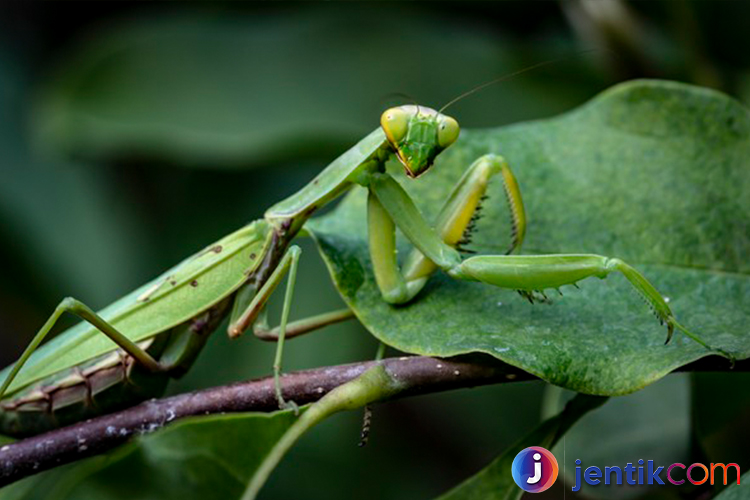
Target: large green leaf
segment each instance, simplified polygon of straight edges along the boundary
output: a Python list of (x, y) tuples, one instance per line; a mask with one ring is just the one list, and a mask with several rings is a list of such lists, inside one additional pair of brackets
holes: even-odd
[(691, 374), (691, 398), (692, 402), (690, 414), (696, 442), (706, 462), (724, 462), (729, 461), (738, 463), (746, 471), (750, 465), (750, 451), (746, 445), (750, 440), (750, 430), (747, 424), (750, 414), (750, 373), (710, 373), (701, 372)]
[[(471, 161), (485, 153), (502, 153), (510, 162), (520, 182), (529, 217), (525, 253), (596, 253), (623, 258), (642, 271), (669, 300), (677, 319), (713, 345), (744, 359), (750, 354), (750, 258), (750, 117), (746, 108), (720, 93), (682, 84), (659, 81), (635, 81), (613, 87), (575, 111), (553, 119), (488, 130), (464, 131), (457, 145), (446, 151), (429, 174), (411, 183), (390, 164), (426, 216), (433, 218), (451, 187)], [(530, 305), (511, 291), (436, 275), (412, 304), (394, 309), (382, 300), (374, 281), (366, 245), (365, 192), (360, 188), (327, 216), (311, 224), (324, 257), (343, 298), (366, 327), (381, 341), (406, 352), (440, 356), (482, 351), (524, 369), (552, 383), (580, 392), (605, 395), (625, 394), (645, 386), (678, 367), (711, 353), (679, 332), (671, 344), (664, 346), (665, 333), (622, 276), (581, 281), (579, 290), (567, 286), (553, 305)], [(474, 235), (473, 249), (485, 253), (501, 253), (508, 245), (507, 213), (499, 181), (490, 188), (484, 214)]]
[[(690, 447), (691, 441), (690, 374), (677, 374), (665, 378), (637, 393), (623, 397), (611, 399), (606, 406), (583, 417), (552, 450), (559, 457), (560, 477), (565, 476), (565, 488), (569, 489), (576, 484), (576, 460), (581, 459), (583, 471), (590, 466), (599, 466), (603, 471), (605, 466), (624, 466), (628, 463), (636, 463), (640, 459), (653, 460), (657, 465), (679, 463), (691, 464)], [(582, 491), (588, 499), (623, 500), (641, 498), (648, 495), (664, 500), (680, 498), (692, 485), (684, 488), (653, 486), (592, 488), (582, 484)], [(555, 415), (574, 394), (554, 386), (547, 386), (544, 413)]]
[(741, 476), (740, 480), (740, 484), (733, 483), (719, 495), (714, 500), (746, 500), (750, 495), (750, 486), (747, 485), (750, 481), (750, 471)]
[[(549, 449), (582, 417), (606, 402), (607, 398), (592, 397), (579, 394), (562, 408), (558, 414), (549, 417), (536, 428), (511, 446), (479, 472), (441, 496), (439, 500), (512, 500), (521, 498), (523, 490), (516, 485), (512, 476), (512, 466), (515, 456), (522, 450), (530, 446), (539, 446)], [(558, 480), (562, 483), (562, 470)]]

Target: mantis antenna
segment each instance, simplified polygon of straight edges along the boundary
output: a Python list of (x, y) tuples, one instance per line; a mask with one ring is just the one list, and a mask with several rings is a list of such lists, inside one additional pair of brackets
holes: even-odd
[(442, 113), (446, 109), (457, 102), (485, 88), (490, 86), (512, 78), (521, 74), (546, 66), (553, 64), (589, 53), (599, 51), (605, 51), (609, 49), (595, 48), (582, 50), (572, 55), (557, 58), (548, 60), (535, 64), (505, 75), (484, 83), (465, 92), (456, 97), (440, 108), (438, 112)]

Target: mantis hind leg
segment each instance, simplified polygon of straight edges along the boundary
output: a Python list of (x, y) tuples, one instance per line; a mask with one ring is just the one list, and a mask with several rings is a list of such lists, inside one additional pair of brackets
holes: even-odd
[(63, 299), (29, 344), (16, 363), (0, 388), (0, 400), (23, 366), (52, 329), (63, 314), (67, 312), (76, 316), (92, 325), (108, 337), (138, 362), (151, 371), (156, 372), (164, 371), (166, 367), (156, 360), (147, 352), (120, 332), (112, 325), (83, 303), (73, 298), (68, 297)]

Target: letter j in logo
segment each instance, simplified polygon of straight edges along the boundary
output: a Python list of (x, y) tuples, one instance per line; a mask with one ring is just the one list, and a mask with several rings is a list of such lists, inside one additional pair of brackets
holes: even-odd
[(525, 449), (518, 453), (513, 462), (512, 467), (512, 476), (517, 485), (525, 491), (532, 493), (539, 493), (548, 489), (553, 485), (557, 478), (559, 470), (557, 461), (553, 454), (549, 451), (541, 447), (533, 446)]

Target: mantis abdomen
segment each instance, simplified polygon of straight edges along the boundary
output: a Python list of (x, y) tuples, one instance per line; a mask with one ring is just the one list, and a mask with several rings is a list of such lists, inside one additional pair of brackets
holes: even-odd
[(0, 402), (0, 434), (21, 438), (34, 435), (129, 407), (145, 400), (161, 396), (164, 392), (169, 379), (180, 377), (188, 370), (205, 344), (210, 334), (215, 331), (228, 309), (229, 300), (225, 300), (179, 326), (137, 344), (160, 362), (165, 362), (167, 369), (157, 372), (150, 371), (120, 348), (96, 357), (82, 364), (55, 373), (11, 395)]
[[(44, 432), (126, 407), (148, 398), (161, 396), (170, 375), (166, 373), (150, 374), (123, 351), (119, 349), (93, 359), (90, 363), (59, 372), (28, 387), (0, 403), (0, 433), (17, 437), (24, 437)], [(159, 343), (160, 339), (154, 338), (140, 344), (144, 349), (147, 345), (150, 353), (153, 345)]]

